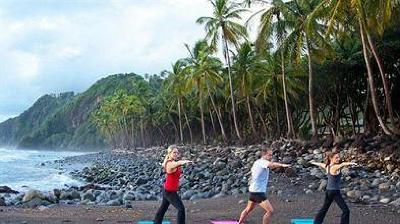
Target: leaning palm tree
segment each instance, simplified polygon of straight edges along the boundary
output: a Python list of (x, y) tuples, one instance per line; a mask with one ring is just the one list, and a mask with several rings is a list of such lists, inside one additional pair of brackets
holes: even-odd
[(230, 91), (230, 95), (232, 108), (232, 112), (236, 134), (239, 140), (243, 139), (242, 138), (239, 129), (236, 114), (236, 105), (233, 88), (233, 83), (231, 73), (231, 63), (229, 53), (229, 45), (233, 45), (238, 48), (240, 40), (246, 39), (247, 35), (247, 31), (245, 27), (234, 20), (241, 20), (240, 12), (241, 13), (247, 10), (241, 9), (239, 5), (235, 3), (228, 0), (209, 0), (213, 6), (213, 17), (200, 17), (196, 22), (200, 24), (205, 24), (206, 35), (206, 39), (210, 41), (210, 46), (216, 50), (218, 43), (221, 38), (222, 40), (222, 46), (224, 58), (228, 68), (228, 74)]
[[(383, 66), (377, 54), (372, 38), (372, 34), (379, 36), (383, 34), (385, 27), (389, 24), (395, 8), (399, 6), (399, 2), (396, 0), (374, 0), (366, 1), (354, 0), (348, 1), (332, 0), (322, 0), (318, 6), (313, 12), (309, 21), (315, 20), (322, 15), (324, 15), (327, 25), (327, 34), (330, 34), (334, 28), (343, 29), (349, 26), (349, 22), (348, 18), (354, 17), (350, 24), (352, 26), (356, 26), (360, 34), (364, 58), (366, 64), (368, 81), (373, 107), (380, 126), (385, 134), (389, 134), (393, 133), (400, 134), (400, 133), (395, 124), (390, 92), (387, 79), (387, 75), (384, 71)], [(378, 97), (376, 91), (370, 59), (370, 51), (377, 64), (382, 80), (389, 117), (392, 123), (392, 130), (385, 123), (379, 109)]]

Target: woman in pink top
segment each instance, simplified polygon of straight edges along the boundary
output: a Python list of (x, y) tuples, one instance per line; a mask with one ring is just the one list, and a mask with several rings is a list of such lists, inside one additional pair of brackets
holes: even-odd
[(170, 146), (167, 150), (167, 155), (166, 155), (162, 165), (166, 174), (166, 180), (163, 187), (163, 197), (161, 205), (157, 212), (154, 220), (155, 224), (161, 224), (164, 216), (170, 204), (172, 204), (178, 211), (177, 224), (185, 224), (185, 208), (182, 201), (180, 197), (177, 193), (179, 186), (179, 179), (181, 175), (182, 171), (181, 170), (181, 166), (192, 162), (188, 160), (177, 160), (179, 157), (179, 153), (178, 149), (174, 146)]

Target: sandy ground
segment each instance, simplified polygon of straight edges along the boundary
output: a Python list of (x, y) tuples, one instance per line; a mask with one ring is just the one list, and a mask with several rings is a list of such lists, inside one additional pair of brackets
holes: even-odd
[[(97, 223), (135, 223), (140, 220), (147, 219), (152, 219), (160, 202), (154, 201), (148, 201), (144, 202), (135, 202), (131, 208), (89, 206), (65, 205), (58, 205), (54, 207), (45, 209), (25, 209), (13, 207), (0, 207), (0, 223), (31, 223), (35, 224), (44, 223), (80, 223), (84, 224)], [(203, 224), (210, 223), (210, 220), (227, 219), (237, 219), (241, 211), (245, 206), (246, 195), (231, 196), (215, 199), (208, 199), (193, 201), (183, 201), (186, 207), (187, 223), (192, 224)], [(275, 210), (272, 223), (290, 223), (290, 218), (301, 217), (313, 217), (321, 206), (323, 201), (323, 193), (320, 192), (307, 195), (302, 194), (292, 198), (280, 198), (275, 195), (270, 195), (270, 200)], [(381, 205), (369, 205), (353, 204), (349, 203), (351, 214), (351, 219), (350, 223), (359, 224), (400, 224), (400, 208)], [(340, 210), (335, 203), (331, 208), (325, 220), (325, 224), (335, 224), (340, 223)], [(261, 208), (257, 208), (246, 223), (261, 223), (263, 212)], [(176, 210), (171, 206), (165, 217), (175, 223)]]

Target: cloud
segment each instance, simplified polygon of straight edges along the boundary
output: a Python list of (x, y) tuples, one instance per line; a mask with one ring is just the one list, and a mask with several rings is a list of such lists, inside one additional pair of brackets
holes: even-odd
[(93, 0), (77, 1), (61, 0), (56, 2), (47, 0), (33, 1), (10, 1), (5, 0), (0, 2), (0, 26), (3, 30), (0, 34), (0, 121), (9, 116), (21, 113), (43, 94), (70, 91), (82, 92), (99, 79), (109, 74), (134, 72), (138, 74), (153, 74), (169, 68), (174, 61), (188, 55), (183, 43), (192, 44), (204, 36), (204, 31), (202, 26), (195, 23), (197, 18), (211, 13), (210, 3), (206, 0), (108, 0), (101, 1)]

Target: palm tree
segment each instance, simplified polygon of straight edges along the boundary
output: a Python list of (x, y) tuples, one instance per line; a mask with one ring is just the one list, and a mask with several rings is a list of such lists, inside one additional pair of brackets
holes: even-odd
[[(313, 20), (314, 19), (323, 13), (327, 19), (327, 34), (331, 33), (335, 25), (339, 23), (343, 27), (348, 27), (348, 21), (347, 17), (355, 16), (355, 19), (351, 25), (357, 26), (361, 39), (364, 57), (364, 60), (366, 64), (368, 81), (373, 107), (379, 123), (385, 134), (390, 134), (394, 132), (398, 134), (400, 133), (396, 127), (394, 120), (393, 109), (391, 100), (391, 96), (388, 85), (387, 77), (384, 71), (383, 66), (377, 54), (371, 35), (373, 33), (377, 34), (378, 36), (383, 34), (385, 27), (389, 24), (394, 8), (398, 3), (394, 0), (374, 0), (363, 2), (359, 0), (343, 1), (337, 1), (322, 0), (321, 2), (312, 15)], [(379, 108), (375, 84), (373, 78), (373, 74), (370, 59), (370, 51), (378, 66), (383, 84), (389, 116), (393, 126), (392, 131), (388, 128), (382, 118)]]
[(210, 41), (210, 46), (215, 49), (217, 48), (217, 44), (221, 38), (223, 43), (222, 42), (223, 53), (225, 61), (228, 66), (228, 73), (232, 111), (234, 123), (236, 134), (239, 140), (242, 140), (240, 132), (238, 126), (236, 114), (236, 105), (233, 88), (233, 83), (231, 73), (231, 63), (229, 53), (229, 44), (231, 44), (238, 48), (240, 39), (246, 39), (247, 35), (247, 31), (245, 27), (233, 21), (241, 19), (240, 13), (247, 11), (238, 7), (239, 5), (228, 0), (209, 0), (213, 6), (213, 17), (200, 17), (196, 22), (200, 24), (205, 24), (206, 35), (206, 39)]
[(172, 71), (168, 71), (168, 77), (165, 81), (166, 87), (168, 91), (172, 93), (173, 97), (174, 97), (178, 100), (177, 101), (178, 116), (179, 122), (180, 142), (183, 143), (184, 139), (183, 138), (183, 132), (181, 111), (183, 102), (183, 98), (186, 92), (185, 87), (185, 61), (183, 60), (179, 60), (173, 64), (172, 67)]
[[(287, 53), (287, 48), (283, 45), (286, 38), (288, 28), (285, 20), (281, 18), (282, 16), (281, 10), (283, 5), (282, 2), (276, 2), (270, 7), (268, 7), (254, 14), (253, 16), (259, 13), (262, 13), (260, 21), (259, 32), (256, 42), (257, 48), (261, 51), (265, 50), (269, 44), (270, 39), (275, 38), (278, 44), (277, 52), (279, 52), (280, 58), (283, 90), (285, 107), (286, 114), (287, 128), (287, 137), (290, 139), (294, 137), (294, 130), (291, 115), (289, 108), (288, 99), (286, 88), (285, 56)], [(247, 4), (251, 4), (251, 1), (248, 1)]]
[(321, 1), (319, 0), (295, 0), (284, 2), (281, 0), (276, 0), (272, 2), (279, 10), (281, 14), (288, 32), (287, 35), (282, 44), (293, 58), (299, 63), (305, 49), (308, 65), (308, 79), (309, 111), (313, 138), (317, 138), (318, 132), (316, 121), (317, 116), (314, 104), (314, 76), (312, 63), (319, 55), (323, 55), (323, 52), (329, 52), (330, 47), (322, 33), (325, 27), (317, 20), (309, 21), (309, 16)]
[(226, 142), (227, 139), (220, 115), (217, 109), (211, 93), (212, 87), (223, 80), (219, 73), (222, 65), (218, 58), (211, 56), (212, 50), (205, 41), (198, 41), (192, 51), (187, 44), (186, 46), (191, 56), (187, 59), (189, 65), (187, 68), (190, 76), (187, 80), (188, 86), (196, 86), (197, 94), (199, 101), (199, 105), (201, 118), (201, 122), (203, 138), (203, 142), (206, 143), (206, 139), (204, 119), (204, 111), (203, 106), (204, 102), (204, 93), (208, 94), (218, 118), (223, 138)]
[(238, 53), (234, 58), (234, 62), (232, 66), (232, 71), (236, 81), (239, 92), (240, 97), (244, 98), (246, 105), (250, 123), (252, 130), (254, 136), (257, 133), (253, 116), (253, 112), (251, 107), (251, 103), (254, 92), (254, 81), (256, 78), (256, 76), (263, 72), (263, 67), (256, 53), (249, 42), (245, 42), (245, 43), (241, 45), (240, 50), (239, 48)]

